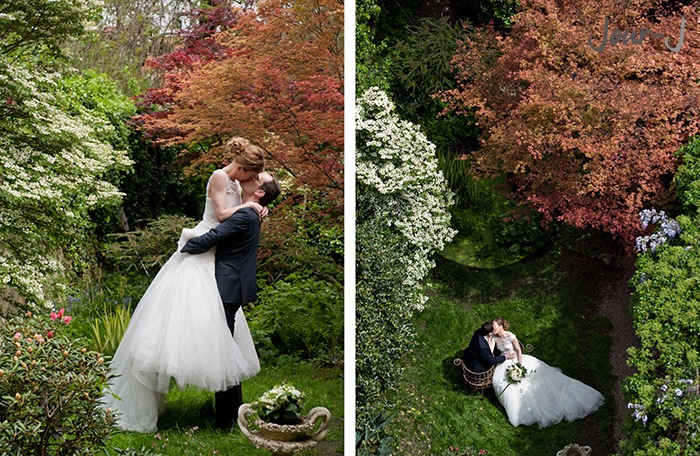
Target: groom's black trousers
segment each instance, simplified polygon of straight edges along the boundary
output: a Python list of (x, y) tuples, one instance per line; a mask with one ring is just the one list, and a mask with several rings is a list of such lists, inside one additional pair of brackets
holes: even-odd
[[(224, 427), (230, 427), (235, 419), (237, 419), (239, 407), (242, 405), (242, 394), (241, 385), (239, 384), (227, 390), (215, 393), (215, 399), (216, 419), (217, 425)], [(235, 326), (235, 315), (241, 305), (240, 303), (223, 303), (228, 327), (233, 338)]]

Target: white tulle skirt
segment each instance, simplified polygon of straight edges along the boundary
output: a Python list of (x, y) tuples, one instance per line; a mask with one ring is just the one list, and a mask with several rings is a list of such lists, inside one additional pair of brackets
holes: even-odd
[(508, 384), (506, 377), (506, 370), (515, 360), (509, 360), (496, 366), (493, 378), (493, 388), (499, 400), (506, 411), (509, 421), (513, 426), (537, 424), (542, 428), (555, 424), (563, 420), (572, 421), (583, 418), (597, 410), (604, 403), (604, 396), (593, 388), (579, 381), (566, 376), (558, 368), (552, 367), (530, 355), (522, 355), (522, 364), (530, 371), (536, 371), (529, 377), (516, 384)]
[[(172, 382), (182, 389), (189, 385), (202, 390), (223, 391), (256, 375), (261, 370), (251, 335), (242, 310), (238, 309), (233, 339), (227, 325), (224, 311), (214, 275), (214, 249), (206, 253), (198, 255), (176, 252), (161, 269), (139, 303), (111, 364), (112, 371), (108, 389), (103, 397), (103, 407), (118, 411), (118, 427), (126, 430), (152, 432), (156, 430), (157, 419), (164, 407), (164, 396), (171, 388)], [(202, 230), (186, 230), (189, 238)]]

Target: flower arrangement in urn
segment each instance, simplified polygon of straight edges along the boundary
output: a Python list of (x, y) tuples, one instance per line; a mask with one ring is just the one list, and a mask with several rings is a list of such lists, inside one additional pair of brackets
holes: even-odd
[(290, 384), (283, 384), (276, 386), (251, 403), (251, 407), (256, 413), (259, 419), (268, 423), (285, 424), (298, 424), (302, 405), (307, 394), (300, 391)]
[[(288, 456), (311, 449), (326, 435), (331, 416), (330, 412), (324, 407), (313, 407), (306, 416), (301, 416), (301, 407), (307, 395), (289, 384), (282, 384), (275, 387), (263, 394), (260, 398), (249, 404), (243, 404), (238, 411), (238, 423), (242, 432), (257, 448), (261, 448), (271, 451), (273, 455)], [(256, 417), (253, 423), (254, 428), (250, 427), (246, 418), (249, 414)], [(320, 419), (321, 425), (317, 425)]]

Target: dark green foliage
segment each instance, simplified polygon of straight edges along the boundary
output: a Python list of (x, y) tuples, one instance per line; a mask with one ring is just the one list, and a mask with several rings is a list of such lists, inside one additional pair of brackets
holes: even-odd
[(482, 259), (492, 259), (497, 264), (524, 257), (537, 251), (556, 237), (558, 227), (557, 223), (551, 223), (546, 227), (542, 226), (542, 215), (536, 212), (529, 211), (515, 203), (500, 190), (505, 179), (499, 181), (484, 179), (478, 180), (469, 174), (469, 160), (456, 160), (443, 157), (440, 161), (440, 166), (452, 189), (456, 192), (458, 202), (451, 210), (453, 227), (459, 231), (458, 239), (469, 238), (476, 247), (476, 256)]
[(356, 73), (356, 93), (358, 98), (368, 89), (372, 87), (378, 87), (384, 91), (388, 90), (388, 70), (390, 63), (386, 57), (388, 46), (384, 40), (377, 38), (375, 26), (378, 17), (381, 12), (381, 7), (373, 0), (358, 0), (356, 4)]
[(306, 359), (315, 358), (325, 353), (334, 353), (337, 359), (336, 364), (342, 362), (340, 354), (343, 344), (343, 293), (339, 284), (314, 279), (301, 272), (294, 272), (283, 280), (263, 287), (259, 292), (258, 301), (250, 321), (251, 329), (261, 331), (265, 336), (270, 338), (283, 353), (298, 355)]
[(683, 163), (679, 167), (673, 182), (676, 189), (684, 211), (688, 213), (693, 213), (700, 209), (700, 137), (693, 137), (686, 146), (680, 148), (677, 154), (682, 157)]
[(428, 95), (453, 88), (456, 82), (452, 74), (450, 63), (457, 49), (458, 41), (475, 35), (475, 30), (467, 23), (451, 23), (447, 17), (443, 16), (438, 19), (425, 18), (418, 20), (415, 26), (409, 27), (407, 35), (394, 46), (393, 69), (398, 79), (397, 84), (404, 91), (414, 94)]
[(99, 353), (86, 350), (78, 343), (66, 337), (63, 333), (66, 323), (64, 319), (59, 317), (54, 321), (27, 313), (15, 317), (5, 322), (1, 332), (2, 355), (0, 359), (0, 394), (2, 398), (0, 410), (0, 450), (2, 454), (33, 455), (40, 454), (63, 455), (85, 455), (98, 454), (111, 433), (111, 425), (114, 421), (114, 414), (98, 407), (108, 369)]
[(466, 153), (478, 131), (475, 119), (451, 114), (441, 115), (445, 106), (436, 95), (440, 92), (453, 89), (456, 83), (451, 71), (450, 63), (457, 49), (458, 40), (475, 35), (475, 30), (466, 22), (451, 23), (446, 16), (438, 19), (428, 18), (417, 21), (415, 25), (408, 28), (408, 33), (393, 47), (391, 56), (393, 79), (391, 91), (396, 100), (398, 113), (403, 118), (421, 126), (431, 142), (435, 144), (439, 151), (449, 151), (451, 157)]
[(105, 256), (110, 265), (123, 273), (134, 273), (138, 275), (145, 274), (149, 281), (154, 278), (157, 272), (177, 249), (177, 243), (183, 228), (191, 228), (195, 226), (195, 221), (186, 217), (174, 216), (163, 216), (148, 224), (145, 229), (111, 236), (115, 241), (105, 246)]
[(406, 273), (402, 266), (401, 257), (403, 250), (400, 239), (368, 223), (363, 223), (358, 219), (356, 246), (357, 267), (356, 278), (356, 369), (356, 429), (362, 430), (371, 425), (372, 415), (387, 411), (391, 408), (387, 394), (395, 389), (403, 370), (399, 360), (415, 346), (415, 334), (411, 322), (413, 310), (404, 303), (402, 298), (413, 293), (405, 283)]
[(44, 58), (37, 59), (39, 63), (46, 64), (49, 59), (45, 57), (58, 58), (64, 58), (64, 53), (61, 47), (66, 39), (83, 35), (87, 32), (86, 27), (92, 21), (96, 21), (101, 12), (96, 3), (92, 4), (87, 2), (62, 0), (57, 1), (37, 0), (14, 0), (2, 2), (2, 17), (0, 17), (0, 55), (5, 56), (31, 55), (35, 57), (40, 55)]
[(287, 197), (271, 208), (270, 216), (262, 225), (260, 239), (258, 267), (258, 273), (269, 282), (274, 282), (296, 271), (309, 271), (318, 278), (333, 283), (342, 283), (343, 279), (344, 238), (342, 209), (329, 193), (324, 193), (308, 195), (297, 193)]
[(92, 211), (92, 217), (96, 224), (98, 233), (103, 234), (143, 228), (146, 220), (152, 220), (164, 214), (177, 214), (199, 219), (204, 210), (206, 178), (194, 176), (186, 177), (177, 163), (179, 148), (158, 146), (145, 139), (143, 133), (137, 129), (130, 119), (138, 113), (133, 101), (125, 96), (108, 76), (91, 71), (86, 71), (79, 74), (71, 74), (60, 81), (60, 90), (65, 96), (64, 106), (72, 115), (87, 114), (102, 120), (112, 127), (101, 138), (118, 150), (126, 150), (134, 164), (129, 170), (121, 169), (106, 176), (106, 180), (118, 187), (125, 195), (120, 208), (97, 208)]
[(491, 197), (494, 193), (494, 188), (498, 183), (487, 179), (477, 179), (470, 173), (471, 165), (471, 161), (457, 158), (443, 152), (438, 155), (438, 161), (439, 167), (449, 184), (450, 188), (455, 194), (455, 207), (467, 208), (478, 205), (482, 201)]
[(392, 444), (393, 439), (386, 431), (387, 426), (396, 418), (396, 414), (392, 414), (389, 418), (382, 413), (378, 413), (370, 418), (365, 426), (365, 428), (356, 432), (356, 452), (357, 456), (367, 456), (371, 455), (386, 456), (390, 456), (394, 449)]
[(131, 131), (128, 140), (130, 156), (134, 162), (133, 171), (123, 177), (121, 187), (126, 194), (123, 201), (123, 210), (131, 230), (145, 228), (146, 222), (164, 215), (179, 215), (199, 220), (204, 212), (207, 177), (193, 176), (185, 176), (181, 168), (177, 163), (179, 150), (174, 147), (164, 147), (153, 144), (142, 136), (141, 132)]
[(476, 25), (483, 26), (491, 24), (499, 29), (504, 30), (512, 25), (512, 16), (518, 12), (520, 6), (518, 0), (460, 0), (456, 2), (458, 12), (462, 18), (467, 18)]
[(546, 230), (541, 224), (542, 218), (541, 214), (532, 212), (528, 214), (516, 210), (516, 211), (489, 218), (488, 226), (492, 235), (492, 242), (483, 246), (479, 253), (483, 256), (497, 256), (502, 253), (512, 257), (524, 257), (535, 252), (553, 239), (557, 231), (557, 225), (550, 224)]

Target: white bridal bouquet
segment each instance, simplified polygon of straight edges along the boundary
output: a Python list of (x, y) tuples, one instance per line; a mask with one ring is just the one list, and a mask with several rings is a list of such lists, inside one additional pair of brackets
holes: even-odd
[(515, 363), (506, 368), (506, 379), (508, 382), (508, 384), (499, 395), (503, 393), (511, 384), (518, 384), (523, 380), (530, 377), (536, 370), (530, 371), (523, 365), (519, 363)]

